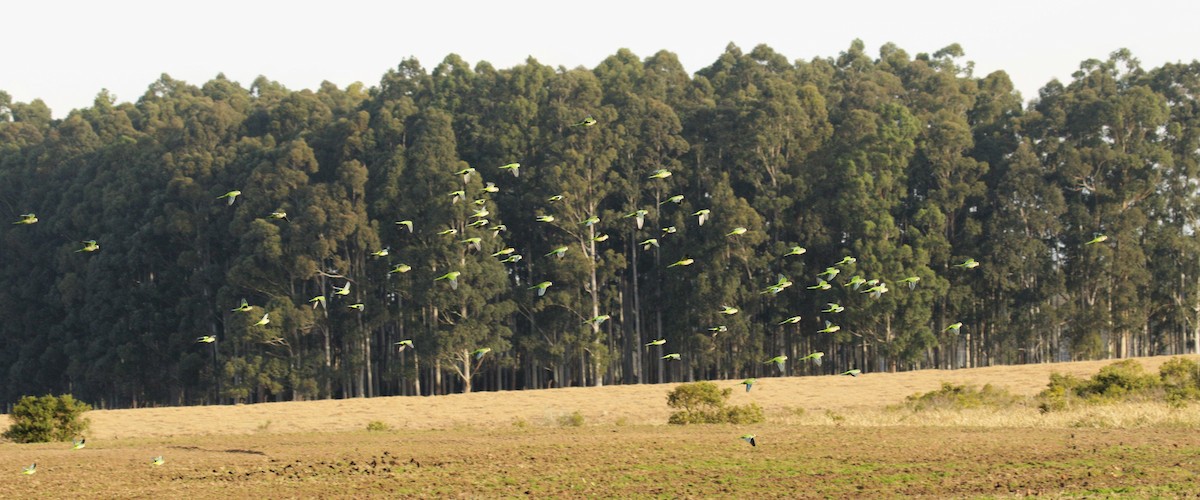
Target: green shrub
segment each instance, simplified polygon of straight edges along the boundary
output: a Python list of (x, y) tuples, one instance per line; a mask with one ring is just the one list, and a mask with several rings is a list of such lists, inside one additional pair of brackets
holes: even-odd
[(959, 385), (943, 382), (940, 389), (922, 394), (909, 395), (906, 399), (905, 405), (915, 412), (931, 409), (953, 409), (957, 410), (989, 407), (990, 408), (1007, 408), (1018, 402), (1019, 398), (1006, 390), (987, 384), (980, 389), (973, 386)]
[(764, 418), (761, 407), (755, 404), (743, 406), (726, 406), (726, 402), (733, 392), (731, 388), (720, 389), (713, 382), (695, 382), (697, 383), (681, 384), (669, 393), (667, 402), (670, 407), (680, 410), (671, 414), (667, 423), (678, 425), (712, 423), (732, 423), (745, 424), (762, 422)]
[(93, 408), (89, 405), (76, 400), (70, 395), (53, 396), (47, 395), (41, 397), (23, 396), (14, 407), (10, 417), (12, 424), (2, 437), (21, 443), (67, 441), (81, 435), (88, 427), (90, 421), (80, 416)]
[(558, 418), (558, 424), (562, 427), (582, 427), (585, 422), (585, 417), (578, 411), (576, 411), (568, 415), (560, 415)]
[(1174, 358), (1161, 365), (1158, 375), (1147, 373), (1136, 360), (1123, 360), (1104, 367), (1090, 379), (1084, 380), (1067, 375), (1052, 374), (1049, 386), (1038, 395), (1039, 407), (1043, 412), (1064, 410), (1077, 402), (1096, 404), (1136, 399), (1165, 401), (1174, 405), (1183, 405), (1184, 401), (1200, 399), (1200, 365), (1186, 358)]
[(1159, 378), (1145, 372), (1141, 364), (1134, 360), (1128, 359), (1103, 367), (1084, 388), (1088, 393), (1080, 395), (1092, 395), (1110, 399), (1122, 399), (1134, 394), (1142, 393), (1159, 387)]
[(1159, 371), (1160, 381), (1166, 393), (1166, 397), (1169, 402), (1180, 404), (1187, 400), (1200, 400), (1200, 364), (1185, 358), (1176, 357), (1162, 364)]
[(391, 427), (387, 424), (381, 421), (372, 421), (367, 424), (367, 430), (374, 432), (383, 432), (392, 431)]

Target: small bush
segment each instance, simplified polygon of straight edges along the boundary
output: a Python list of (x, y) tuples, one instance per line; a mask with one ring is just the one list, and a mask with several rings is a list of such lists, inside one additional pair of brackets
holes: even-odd
[(576, 411), (568, 415), (560, 415), (557, 420), (560, 427), (582, 427), (585, 422), (585, 417), (578, 411)]
[(1145, 372), (1141, 364), (1134, 360), (1127, 359), (1104, 367), (1093, 377), (1088, 385), (1083, 388), (1087, 394), (1109, 399), (1120, 399), (1159, 387), (1159, 378)]
[(372, 421), (367, 424), (367, 430), (373, 432), (387, 432), (392, 430), (391, 426), (381, 421)]
[(667, 402), (669, 406), (681, 410), (671, 414), (667, 423), (677, 425), (715, 423), (730, 423), (745, 424), (762, 422), (764, 418), (761, 407), (755, 404), (743, 406), (726, 406), (726, 402), (733, 392), (730, 388), (720, 389), (712, 382), (695, 382), (697, 383), (681, 384), (669, 393)]
[(1185, 400), (1200, 400), (1200, 364), (1185, 358), (1173, 358), (1160, 366), (1159, 374), (1161, 383), (1165, 391), (1168, 402), (1182, 406)]
[(973, 386), (959, 385), (943, 382), (941, 389), (921, 394), (910, 395), (906, 399), (905, 405), (914, 412), (932, 409), (952, 409), (956, 410), (980, 408), (1007, 408), (1018, 402), (1019, 398), (1013, 395), (1006, 390), (986, 383), (980, 390)]
[(81, 435), (91, 423), (80, 415), (92, 409), (90, 405), (74, 399), (71, 395), (56, 396), (46, 395), (41, 397), (23, 396), (14, 407), (10, 417), (13, 423), (8, 430), (3, 433), (3, 437), (19, 443), (26, 443), (60, 441), (67, 441)]
[(1184, 358), (1174, 358), (1161, 365), (1158, 375), (1147, 373), (1136, 360), (1123, 360), (1104, 367), (1090, 379), (1084, 380), (1067, 375), (1053, 374), (1048, 387), (1037, 396), (1040, 409), (1044, 412), (1065, 410), (1077, 402), (1096, 404), (1134, 400), (1164, 401), (1175, 407), (1183, 407), (1186, 401), (1200, 399), (1200, 364)]

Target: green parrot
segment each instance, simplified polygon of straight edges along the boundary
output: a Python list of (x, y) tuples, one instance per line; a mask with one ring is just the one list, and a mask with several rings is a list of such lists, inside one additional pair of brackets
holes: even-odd
[(884, 293), (888, 292), (889, 290), (886, 284), (882, 282), (872, 287), (862, 291), (861, 293), (870, 294), (874, 298), (878, 298)]
[(401, 220), (394, 223), (397, 225), (403, 226), (407, 228), (411, 234), (414, 230), (413, 222), (410, 220)]
[(503, 224), (498, 224), (500, 225), (493, 226), (489, 228), (493, 233), (492, 234), (493, 238), (498, 236), (499, 233), (507, 231), (507, 226)]
[(594, 215), (582, 221), (581, 225), (591, 226), (600, 222), (600, 218)]
[(841, 375), (846, 375), (854, 377), (856, 377), (861, 374), (861, 370), (859, 369), (851, 369), (841, 373)]
[(449, 228), (436, 233), (439, 235), (445, 236), (450, 235), (456, 235), (459, 231), (455, 228)]
[(230, 310), (233, 312), (248, 312), (253, 308), (248, 303), (246, 299), (242, 298), (240, 302), (240, 305)]
[(196, 343), (214, 343), (218, 339), (213, 335), (204, 335), (196, 339)]
[(784, 370), (784, 365), (788, 358), (788, 356), (784, 355), (779, 355), (764, 362), (764, 364), (770, 364), (774, 363), (782, 374)]
[(271, 212), (268, 216), (269, 219), (278, 220), (282, 219), (288, 222), (290, 222), (285, 211), (280, 210)]
[(595, 325), (599, 325), (608, 320), (611, 319), (611, 316), (606, 314), (602, 314), (594, 317), (586, 321), (585, 323), (589, 323)]
[(481, 207), (473, 212), (470, 216), (470, 218), (474, 218), (478, 219), (487, 217), (491, 212), (485, 207)]
[(365, 304), (361, 303), (354, 303), (356, 304), (351, 304), (347, 306), (348, 308), (356, 310), (362, 312), (365, 308)]
[(556, 202), (561, 201), (564, 199), (564, 195), (560, 194), (547, 198), (547, 202)]
[(723, 305), (719, 313), (725, 315), (734, 315), (738, 313), (739, 309), (735, 307)]
[(817, 283), (814, 285), (807, 287), (807, 289), (814, 290), (828, 290), (832, 287), (827, 281), (823, 279), (819, 279)]
[(508, 170), (512, 173), (514, 177), (519, 177), (519, 170), (521, 166), (520, 163), (513, 163), (507, 164), (499, 167), (499, 169), (504, 170)]
[(472, 352), (476, 359), (477, 360), (481, 359), (485, 354), (490, 353), (492, 349), (488, 347), (483, 347)]
[(805, 247), (799, 246), (792, 246), (788, 253), (784, 254), (784, 257), (796, 255), (804, 255), (807, 251)]
[(447, 280), (450, 284), (452, 289), (456, 290), (458, 285), (458, 280), (457, 280), (461, 273), (458, 271), (451, 271), (434, 279), (436, 281), (443, 280)]
[(726, 234), (726, 236), (735, 236), (744, 234), (749, 230), (744, 227), (736, 227)]
[(799, 361), (802, 361), (811, 359), (817, 366), (821, 366), (824, 353), (817, 351), (819, 352), (814, 352), (799, 359)]
[(956, 334), (958, 334), (963, 324), (962, 322), (956, 322), (951, 324), (944, 329), (943, 332), (947, 332), (952, 330)]
[(37, 465), (36, 462), (29, 466), (24, 468), (22, 474), (27, 475), (31, 475), (36, 473), (36, 469)]
[(335, 295), (344, 296), (348, 295), (350, 292), (351, 284), (348, 280), (344, 285), (344, 286), (340, 288), (333, 284), (334, 293)]
[(554, 221), (555, 219), (553, 215), (540, 215), (536, 217), (536, 221), (540, 222), (549, 223)]
[(752, 447), (756, 447), (756, 435), (752, 434), (745, 434), (741, 436), (740, 435), (740, 439), (744, 440), (752, 445)]
[(859, 275), (854, 275), (850, 281), (842, 286), (851, 286), (855, 290), (859, 289), (861, 285), (867, 283), (866, 279)]
[(625, 215), (624, 218), (635, 218), (636, 225), (638, 229), (642, 229), (646, 215), (648, 214), (648, 211), (644, 209), (640, 209)]
[(660, 359), (669, 360), (675, 360), (677, 361), (681, 359), (681, 355), (678, 353), (671, 353), (666, 355), (665, 355)]
[(480, 227), (488, 225), (490, 222), (487, 218), (482, 218), (474, 221), (469, 224), (468, 223), (468, 227)]
[(507, 255), (511, 254), (515, 252), (515, 248), (511, 247), (506, 247), (492, 254), (491, 253), (491, 257), (498, 257), (503, 255)]
[(270, 321), (269, 317), (269, 313), (264, 313), (264, 314), (260, 319), (260, 320), (255, 323), (254, 326), (263, 326), (269, 323)]
[(1096, 233), (1093, 239), (1089, 241), (1084, 244), (1085, 246), (1100, 243), (1105, 241), (1109, 238), (1107, 235)]
[(26, 225), (34, 224), (40, 221), (34, 213), (29, 213), (27, 214), (20, 214), (21, 219), (12, 224)]
[(318, 307), (318, 306), (325, 307), (327, 299), (326, 295), (319, 295), (311, 298), (308, 302), (311, 303), (314, 309)]
[(155, 466), (160, 466), (164, 464), (165, 462), (162, 456), (160, 455), (155, 457), (151, 460), (151, 464)]
[(668, 234), (674, 234), (677, 232), (677, 228), (674, 226), (668, 226), (670, 227), (666, 227), (662, 228), (662, 232), (664, 236)]
[(672, 172), (666, 169), (657, 169), (647, 178), (652, 179), (664, 179), (670, 177), (672, 174)]
[(83, 247), (75, 251), (76, 253), (83, 252), (94, 252), (99, 250), (99, 246), (96, 240), (83, 240)]
[(828, 277), (825, 279), (832, 280), (840, 273), (840, 269), (836, 267), (827, 267), (822, 273), (818, 274), (818, 277)]
[(749, 393), (753, 385), (757, 382), (757, 378), (747, 378), (738, 384), (745, 386), (745, 391)]
[(407, 339), (392, 344), (398, 346), (398, 352), (403, 352), (407, 348), (415, 348), (411, 339)]
[(592, 241), (599, 242), (603, 242), (608, 240), (610, 235), (606, 234), (599, 234), (591, 239)]
[(954, 267), (957, 267), (965, 269), (973, 269), (979, 266), (981, 264), (972, 258), (967, 258), (963, 263), (959, 264), (955, 264)]
[(596, 124), (598, 122), (590, 115), (585, 118), (579, 122), (572, 125), (572, 127), (577, 127), (581, 126), (586, 127), (590, 127)]
[(523, 256), (519, 254), (514, 254), (500, 261), (502, 263), (514, 263), (518, 262), (522, 260)]
[(801, 321), (802, 317), (800, 315), (796, 315), (783, 320), (776, 325), (795, 324)]
[(667, 340), (663, 339), (657, 339), (649, 342), (645, 344), (646, 347), (655, 346), (660, 346), (665, 344)]
[(492, 194), (499, 192), (499, 188), (492, 182), (487, 182), (485, 186), (481, 190), (481, 192)]
[(655, 238), (650, 238), (639, 243), (646, 252), (653, 246), (654, 248), (659, 246), (658, 240)]
[(827, 307), (821, 311), (827, 313), (839, 313), (844, 311), (845, 307), (839, 304), (835, 303), (827, 303)]
[(482, 247), (482, 241), (480, 237), (472, 237), (460, 241), (460, 243), (471, 246), (477, 251), (481, 251)]
[(840, 326), (833, 324), (829, 321), (825, 321), (826, 328), (817, 331), (817, 333), (832, 333), (836, 332), (840, 330)]
[(684, 200), (684, 195), (680, 194), (669, 197), (658, 204), (660, 206), (669, 202), (679, 204)]
[(915, 287), (921, 278), (917, 276), (911, 276), (900, 280), (896, 283), (901, 284), (906, 284), (910, 289), (915, 289)]
[(727, 332), (728, 330), (727, 326), (723, 325), (717, 325), (719, 326), (707, 328), (709, 329), (707, 330), (713, 333), (711, 334), (715, 337), (717, 334)]
[(240, 190), (232, 190), (223, 195), (216, 198), (219, 199), (227, 199), (227, 205), (232, 205), (235, 201), (238, 196), (242, 194)]
[(452, 204), (456, 203), (461, 199), (465, 199), (465, 190), (456, 190), (448, 193), (446, 195), (452, 197)]
[(685, 258), (677, 261), (667, 266), (671, 268), (679, 266), (689, 266), (694, 263), (694, 259), (690, 258)]
[(536, 289), (539, 297), (545, 295), (546, 291), (549, 287), (554, 284), (550, 281), (544, 281), (528, 288), (532, 290)]
[(476, 172), (476, 168), (468, 167), (458, 171), (454, 175), (462, 175), (464, 184), (468, 183), (472, 173)]
[(548, 253), (543, 256), (547, 257), (553, 255), (559, 258), (563, 258), (565, 254), (570, 248), (567, 246), (561, 246), (552, 250)]
[(857, 262), (856, 258), (849, 256), (847, 256), (838, 262), (834, 264), (834, 266), (847, 265), (853, 264)]
[(692, 216), (698, 217), (698, 225), (703, 226), (706, 221), (709, 217), (711, 212), (710, 209), (702, 209), (693, 213)]
[(404, 264), (398, 264), (392, 268), (389, 272), (389, 274), (400, 273), (405, 273), (411, 270), (411, 266)]
[(390, 251), (390, 248), (385, 248), (380, 250), (372, 252), (369, 254), (377, 258), (382, 257), (389, 255)]

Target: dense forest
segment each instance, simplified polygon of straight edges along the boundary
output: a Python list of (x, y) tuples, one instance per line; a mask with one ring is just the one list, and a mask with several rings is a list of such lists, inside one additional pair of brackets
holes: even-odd
[(732, 44), (710, 65), (690, 76), (667, 50), (644, 59), (621, 49), (593, 69), (550, 67), (531, 59), (508, 70), (450, 55), (429, 72), (412, 58), (387, 71), (377, 84), (294, 91), (261, 76), (246, 88), (219, 75), (199, 87), (164, 75), (131, 104), (100, 91), (92, 106), (54, 120), (44, 102), (20, 103), (0, 91), (0, 364), (0, 397), (11, 404), (22, 394), (69, 393), (102, 407), (274, 401), (772, 376), (942, 368), (1195, 352), (1200, 345), (1200, 257), (1195, 236), (1200, 152), (1200, 62), (1144, 69), (1128, 50), (1082, 62), (1069, 83), (1050, 81), (1026, 103), (1003, 71), (977, 77), (958, 44), (913, 56), (889, 43), (872, 58), (857, 40), (836, 57), (793, 61), (763, 45), (747, 53)]

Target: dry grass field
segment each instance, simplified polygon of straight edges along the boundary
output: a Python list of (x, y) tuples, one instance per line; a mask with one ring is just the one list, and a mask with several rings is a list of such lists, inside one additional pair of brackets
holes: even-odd
[[(1088, 377), (1112, 361), (837, 377), (765, 378), (747, 394), (733, 381), (719, 382), (735, 389), (731, 403), (756, 402), (764, 408), (767, 422), (753, 425), (667, 426), (666, 394), (675, 384), (562, 389), (425, 397), (403, 397), (233, 406), (92, 411), (87, 448), (72, 451), (69, 444), (0, 444), (0, 498), (62, 497), (83, 498), (144, 497), (198, 498), (427, 497), (743, 497), (747, 496), (865, 498), (912, 496), (948, 497), (1067, 496), (1175, 497), (1200, 496), (1200, 410), (1148, 403), (1101, 406), (1042, 415), (1033, 407), (988, 410), (914, 412), (888, 408), (914, 393), (934, 390), (944, 383), (1002, 386), (1017, 395), (1032, 395), (1044, 388), (1052, 371)], [(1151, 372), (1170, 357), (1138, 359)], [(759, 435), (757, 448), (737, 438), (745, 431)], [(383, 422), (392, 430), (367, 432), (369, 422)], [(38, 473), (22, 476), (21, 468), (37, 460)], [(584, 426), (561, 425), (578, 411)], [(160, 467), (148, 463), (159, 454), (167, 461)]]

